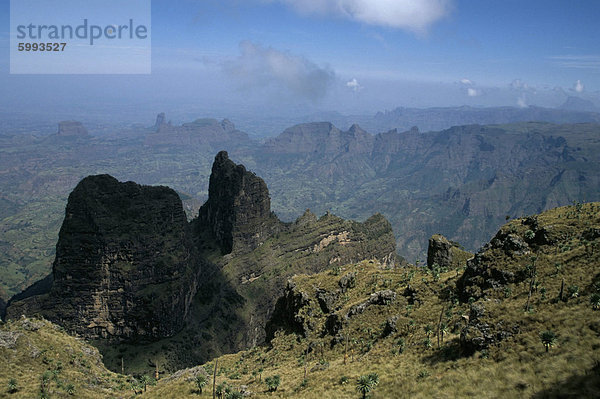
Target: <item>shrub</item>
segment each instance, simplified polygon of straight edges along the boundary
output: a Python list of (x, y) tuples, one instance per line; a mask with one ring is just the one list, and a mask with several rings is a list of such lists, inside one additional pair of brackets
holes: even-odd
[(206, 386), (208, 382), (206, 376), (205, 376), (201, 374), (197, 376), (195, 381), (199, 391), (201, 393)]
[(554, 346), (556, 342), (556, 335), (553, 331), (549, 330), (548, 330), (541, 333), (540, 334), (540, 338), (547, 352), (549, 351), (549, 348)]
[(18, 391), (18, 387), (17, 382), (14, 378), (10, 378), (8, 382), (8, 392), (12, 394)]
[(226, 382), (224, 382), (216, 386), (215, 392), (217, 397), (220, 398), (222, 398), (228, 390), (228, 387)]
[(243, 398), (243, 394), (242, 393), (238, 391), (233, 390), (227, 393), (226, 392), (225, 398), (228, 399), (241, 399)]
[(600, 309), (600, 294), (598, 293), (593, 293), (590, 298), (590, 302), (592, 306), (593, 309), (596, 310)]
[(567, 292), (568, 292), (570, 298), (577, 298), (579, 295), (579, 287), (576, 285), (572, 285), (567, 288)]
[(524, 235), (525, 239), (529, 241), (533, 240), (535, 237), (535, 233), (531, 230), (527, 230)]
[(65, 391), (70, 395), (74, 395), (75, 391), (75, 388), (73, 384), (70, 383), (65, 386)]
[(269, 392), (275, 392), (279, 386), (280, 384), (280, 377), (279, 375), (275, 375), (273, 376), (267, 377), (265, 378), (265, 382), (267, 386)]
[(405, 348), (405, 341), (402, 337), (398, 339), (397, 344), (398, 349), (398, 353), (403, 353), (403, 352)]
[(422, 369), (417, 376), (418, 379), (423, 379), (429, 377), (430, 375), (429, 371), (425, 369)]
[(367, 394), (374, 390), (379, 382), (379, 378), (377, 373), (371, 373), (366, 375), (362, 375), (357, 379), (356, 386), (356, 390), (361, 394), (363, 399), (367, 397)]

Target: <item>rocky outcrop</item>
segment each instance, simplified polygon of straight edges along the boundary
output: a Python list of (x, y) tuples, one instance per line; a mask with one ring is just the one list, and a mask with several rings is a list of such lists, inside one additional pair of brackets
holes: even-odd
[(365, 301), (351, 307), (347, 313), (347, 317), (352, 317), (356, 315), (361, 314), (369, 307), (373, 305), (388, 305), (393, 302), (396, 298), (396, 293), (391, 290), (382, 290), (374, 293), (370, 295), (369, 299)]
[(307, 320), (301, 314), (301, 309), (310, 305), (310, 300), (307, 294), (297, 290), (295, 285), (292, 281), (288, 281), (284, 293), (277, 301), (271, 317), (266, 324), (265, 330), (267, 340), (270, 341), (274, 336), (276, 331), (283, 330), (289, 333), (295, 333), (303, 336), (307, 336), (311, 326), (307, 325)]
[(87, 137), (88, 135), (87, 129), (85, 128), (81, 122), (75, 121), (62, 121), (58, 123), (58, 128), (57, 137)]
[(130, 338), (138, 336), (163, 337), (172, 335), (181, 328), (196, 289), (196, 276), (199, 266), (191, 244), (186, 218), (179, 198), (175, 191), (166, 187), (141, 186), (132, 182), (122, 183), (107, 174), (84, 178), (70, 194), (58, 240), (52, 274), (53, 280), (50, 290), (47, 294), (32, 296), (11, 302), (6, 315), (11, 318), (38, 313), (72, 331), (87, 337)]
[(200, 208), (198, 220), (199, 228), (210, 230), (220, 246), (224, 255), (233, 251), (242, 252), (247, 252), (256, 248), (275, 232), (281, 228), (281, 224), (275, 215), (271, 212), (269, 191), (264, 181), (253, 173), (246, 170), (243, 165), (237, 165), (228, 158), (227, 152), (221, 151), (216, 156), (213, 165), (209, 183), (209, 200)]
[[(339, 270), (343, 265), (368, 259), (376, 259), (379, 269), (396, 267), (398, 263), (391, 224), (378, 213), (362, 223), (342, 219), (329, 213), (318, 218), (308, 210), (294, 223), (283, 223), (271, 212), (269, 192), (264, 181), (241, 165), (236, 165), (223, 150), (215, 158), (209, 184), (209, 197), (198, 213), (198, 218), (187, 223), (179, 194), (169, 188), (141, 186), (131, 182), (121, 183), (108, 175), (92, 176), (82, 180), (69, 197), (64, 221), (60, 232), (52, 276), (13, 298), (8, 310), (9, 317), (38, 314), (86, 337), (126, 339), (168, 337), (179, 331), (192, 340), (195, 350), (179, 348), (168, 356), (179, 366), (202, 363), (219, 354), (243, 350), (262, 343), (282, 325), (301, 335), (316, 328), (310, 320), (296, 311), (304, 306), (309, 295), (316, 294), (320, 314), (334, 315), (339, 309), (340, 290), (351, 290), (354, 282), (350, 276), (329, 290), (312, 290), (305, 296), (284, 283), (295, 274), (316, 273), (329, 269)], [(339, 316), (332, 316), (327, 329), (336, 332), (341, 324)], [(385, 293), (378, 293), (369, 304), (386, 301)]]
[(247, 134), (236, 129), (234, 124), (230, 121), (226, 119), (219, 121), (215, 119), (198, 119), (192, 122), (179, 125), (172, 125), (169, 120), (167, 124), (164, 113), (160, 113), (157, 117), (153, 132), (147, 135), (145, 141), (145, 145), (151, 146), (200, 147), (202, 148), (208, 146), (215, 147), (220, 146), (221, 148), (226, 145), (234, 147), (241, 145), (247, 145), (250, 141)]
[(427, 255), (427, 267), (432, 268), (436, 265), (439, 267), (449, 269), (453, 269), (464, 266), (468, 258), (472, 257), (472, 254), (460, 248), (459, 245), (449, 240), (441, 235), (437, 234), (432, 236), (429, 240)]
[(163, 125), (166, 125), (166, 117), (164, 112), (157, 114), (157, 116), (156, 121), (154, 126), (154, 130), (157, 131), (159, 131)]
[(493, 345), (497, 345), (501, 342), (519, 333), (520, 328), (517, 324), (507, 327), (503, 321), (494, 322), (491, 320), (487, 320), (485, 308), (482, 304), (473, 304), (470, 309), (469, 315), (464, 317), (465, 325), (461, 330), (460, 335), (460, 346), (462, 355), (467, 356), (473, 355), (474, 353), (486, 350)]
[(527, 268), (532, 266), (538, 253), (546, 251), (548, 246), (555, 246), (561, 241), (565, 239), (565, 234), (553, 223), (549, 223), (546, 215), (543, 222), (539, 220), (538, 216), (531, 216), (521, 219), (516, 219), (503, 226), (487, 244), (482, 247), (480, 251), (467, 261), (467, 266), (464, 273), (456, 283), (460, 300), (467, 302), (471, 298), (476, 299), (486, 296), (486, 292), (502, 289), (509, 284), (522, 282), (531, 278)]

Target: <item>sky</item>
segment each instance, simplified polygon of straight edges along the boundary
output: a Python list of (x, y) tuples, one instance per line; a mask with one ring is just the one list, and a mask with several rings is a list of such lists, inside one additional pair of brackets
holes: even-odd
[(0, 11), (0, 111), (59, 113), (63, 115), (86, 113), (115, 118), (124, 117), (146, 118), (161, 111), (173, 114), (197, 113), (201, 116), (230, 117), (251, 114), (269, 117), (334, 111), (347, 114), (369, 114), (398, 107), (477, 106), (559, 106), (570, 96), (578, 96), (600, 105), (600, 0), (559, 1), (553, 0), (421, 0), (155, 0), (151, 2), (151, 74), (98, 74), (92, 75), (10, 74), (10, 1), (2, 0)]

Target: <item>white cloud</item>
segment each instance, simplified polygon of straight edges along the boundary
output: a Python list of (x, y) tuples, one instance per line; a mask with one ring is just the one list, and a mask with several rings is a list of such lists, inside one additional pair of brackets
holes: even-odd
[(347, 82), (346, 85), (349, 88), (355, 92), (357, 92), (362, 89), (362, 87), (354, 77), (353, 79)]
[(526, 100), (524, 96), (520, 96), (517, 101), (517, 105), (522, 108), (528, 107), (527, 106)]
[(267, 0), (288, 4), (301, 13), (340, 16), (362, 23), (410, 30), (419, 32), (423, 32), (431, 25), (449, 14), (452, 0), (321, 0)]
[(464, 78), (460, 80), (461, 83), (465, 85), (472, 85), (473, 83), (472, 81), (466, 78)]
[(573, 87), (576, 92), (580, 93), (584, 91), (584, 86), (581, 82), (580, 80), (577, 80), (574, 85), (574, 87)]
[(479, 90), (472, 88), (468, 88), (467, 91), (468, 96), (471, 97), (475, 97), (481, 94)]
[(249, 41), (242, 41), (240, 45), (241, 55), (234, 60), (230, 60), (223, 63), (223, 71), (236, 80), (244, 88), (252, 89), (270, 87), (278, 90), (285, 89), (295, 94), (314, 101), (323, 97), (335, 79), (335, 74), (330, 68), (320, 67), (304, 57), (295, 55), (269, 47), (267, 48)]

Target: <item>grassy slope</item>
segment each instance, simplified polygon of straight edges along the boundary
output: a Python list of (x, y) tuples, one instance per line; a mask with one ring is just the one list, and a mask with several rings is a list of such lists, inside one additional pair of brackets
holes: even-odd
[[(493, 326), (501, 321), (508, 326), (518, 326), (519, 333), (470, 357), (460, 357), (459, 334), (471, 304), (456, 302), (450, 294), (463, 269), (444, 271), (438, 276), (422, 268), (383, 269), (377, 262), (365, 261), (313, 275), (297, 275), (294, 279), (296, 292), (304, 292), (310, 301), (300, 312), (306, 323), (313, 326), (307, 337), (280, 334), (274, 339), (271, 347), (256, 347), (250, 350), (219, 357), (217, 383), (227, 382), (236, 388), (243, 385), (257, 397), (340, 398), (358, 398), (354, 383), (361, 374), (377, 372), (380, 382), (373, 393), (373, 398), (421, 397), (597, 397), (600, 393), (600, 322), (590, 303), (590, 296), (600, 287), (599, 238), (587, 240), (580, 233), (600, 228), (600, 203), (554, 209), (537, 217), (540, 227), (547, 228), (558, 241), (556, 245), (537, 247), (531, 254), (489, 253), (493, 265), (502, 265), (508, 270), (522, 270), (536, 254), (538, 289), (533, 294), (529, 313), (524, 310), (529, 288), (528, 282), (513, 284), (486, 292), (474, 305), (484, 305), (485, 312), (481, 319)], [(25, 327), (37, 322), (19, 320), (0, 327), (0, 369), (9, 371), (0, 376), (0, 397), (31, 397), (39, 394), (41, 375), (48, 370), (56, 370), (59, 360), (64, 367), (57, 377), (66, 384), (73, 383), (77, 397), (133, 397), (125, 378), (104, 369), (95, 350), (45, 322), (36, 328)], [(341, 331), (341, 337), (349, 336), (348, 360), (344, 365), (344, 341), (331, 347), (332, 336), (320, 334), (325, 317), (315, 297), (316, 288), (336, 291), (340, 277), (356, 271), (356, 284), (334, 302), (338, 313), (344, 316), (351, 307), (368, 299), (371, 293), (389, 289), (397, 293), (396, 299), (389, 305), (371, 305), (361, 314), (351, 317), (347, 327)], [(200, 369), (183, 371), (161, 380), (140, 397), (156, 398), (211, 397), (211, 383), (199, 395), (192, 376), (203, 369), (210, 371), (214, 366), (214, 360)], [(556, 344), (547, 353), (538, 335), (549, 328), (557, 334)], [(442, 309), (448, 331), (440, 349), (437, 348), (436, 329)], [(577, 285), (580, 291), (560, 302), (557, 298), (563, 278), (567, 287)], [(398, 316), (397, 331), (382, 338), (383, 325), (390, 316)], [(275, 393), (267, 393), (265, 378), (276, 374), (281, 376), (281, 385)], [(514, 220), (502, 227), (524, 237), (527, 227), (520, 220)], [(7, 394), (8, 378), (18, 379), (19, 394)], [(53, 379), (49, 385), (54, 397), (68, 397)], [(411, 306), (405, 293), (409, 284), (420, 302)], [(20, 332), (16, 348), (7, 348), (8, 335)], [(426, 343), (428, 324), (432, 328), (430, 348)], [(33, 357), (34, 349), (47, 351)], [(307, 370), (307, 382), (303, 384), (305, 365)], [(342, 384), (342, 377), (347, 377), (348, 383)]]
[[(357, 284), (338, 300), (342, 314), (353, 305), (364, 301), (372, 292), (391, 288), (399, 295), (391, 305), (372, 305), (362, 314), (351, 318), (348, 329), (353, 355), (344, 366), (344, 344), (329, 346), (330, 336), (320, 337), (319, 326), (325, 319), (314, 297), (315, 287), (335, 290), (339, 277), (329, 272), (295, 278), (297, 290), (304, 292), (311, 298), (310, 305), (301, 312), (317, 326), (312, 336), (302, 339), (289, 334), (276, 337), (271, 348), (259, 348), (219, 358), (218, 384), (225, 381), (237, 387), (244, 385), (257, 396), (315, 398), (359, 397), (355, 390), (355, 381), (361, 374), (377, 372), (381, 380), (372, 397), (566, 397), (592, 397), (600, 394), (600, 322), (590, 303), (590, 295), (598, 289), (600, 265), (597, 259), (599, 238), (592, 242), (581, 240), (578, 235), (586, 229), (600, 228), (600, 204), (585, 204), (579, 211), (573, 206), (548, 211), (539, 217), (540, 226), (553, 226), (560, 240), (556, 246), (541, 247), (536, 250), (539, 287), (532, 297), (530, 312), (524, 310), (529, 287), (528, 283), (514, 284), (487, 293), (487, 297), (476, 302), (486, 308), (483, 319), (492, 325), (501, 321), (506, 325), (517, 325), (520, 332), (483, 352), (479, 352), (471, 357), (459, 357), (459, 333), (470, 306), (441, 299), (445, 287), (454, 287), (460, 270), (441, 273), (439, 281), (423, 269), (385, 270), (372, 261), (346, 266), (342, 274), (352, 271), (357, 272)], [(192, 382), (178, 379), (168, 383), (161, 382), (148, 393), (148, 397), (159, 397), (170, 393), (182, 397), (194, 395)], [(505, 262), (507, 269), (521, 269), (530, 261), (531, 254), (510, 256), (497, 254), (496, 262)], [(443, 317), (450, 328), (441, 349), (437, 349), (435, 333), (442, 307), (446, 310)], [(557, 344), (546, 353), (538, 334), (549, 329), (558, 335)], [(566, 302), (556, 300), (563, 278), (566, 286), (579, 286), (579, 295), (567, 298)], [(391, 315), (398, 315), (397, 332), (386, 338), (381, 337), (384, 322)], [(282, 382), (276, 393), (267, 393), (265, 384), (258, 379), (280, 374)], [(401, 295), (408, 284), (417, 291), (422, 305), (408, 306), (406, 298)], [(309, 354), (307, 383), (303, 387), (305, 352), (309, 344), (316, 349)], [(525, 228), (519, 219), (503, 227), (524, 234)], [(432, 326), (431, 349), (426, 346), (426, 325)], [(399, 354), (398, 340), (404, 339), (404, 350)], [(350, 378), (348, 383), (340, 384), (342, 376)], [(262, 368), (262, 376), (253, 375)], [(214, 363), (206, 365), (209, 370)]]
[[(0, 392), (0, 398), (30, 398), (41, 397), (42, 381), (46, 378), (45, 391), (49, 397), (56, 398), (76, 397), (81, 398), (115, 398), (128, 397), (132, 391), (128, 390), (128, 377), (117, 375), (107, 370), (102, 363), (101, 357), (96, 349), (81, 340), (68, 335), (59, 327), (46, 321), (23, 318), (0, 326)], [(10, 379), (16, 380), (17, 392), (9, 393), (8, 384)], [(69, 385), (72, 385), (72, 395), (70, 393)]]

